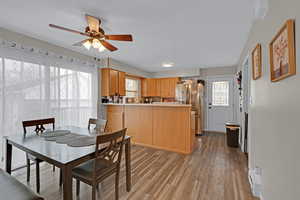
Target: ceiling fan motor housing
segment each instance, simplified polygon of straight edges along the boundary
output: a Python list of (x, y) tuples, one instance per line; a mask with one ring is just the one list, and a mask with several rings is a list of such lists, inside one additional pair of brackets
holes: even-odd
[(94, 35), (92, 36), (98, 36), (100, 32), (100, 35), (105, 35), (105, 34), (104, 30), (100, 27), (99, 28), (99, 32), (91, 31), (88, 25), (85, 29), (86, 34), (87, 33), (90, 33)]

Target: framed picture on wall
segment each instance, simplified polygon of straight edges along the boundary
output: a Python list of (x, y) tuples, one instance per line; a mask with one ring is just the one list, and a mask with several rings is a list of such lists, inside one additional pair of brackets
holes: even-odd
[(269, 46), (270, 48), (270, 63), (271, 81), (274, 82), (281, 80), (292, 75), (296, 74), (296, 69), (295, 46), (295, 24), (294, 20), (288, 20), (280, 30), (271, 42)]
[(252, 74), (253, 80), (256, 80), (261, 77), (262, 71), (262, 55), (261, 50), (262, 52), (261, 44), (257, 44), (255, 48), (252, 52)]

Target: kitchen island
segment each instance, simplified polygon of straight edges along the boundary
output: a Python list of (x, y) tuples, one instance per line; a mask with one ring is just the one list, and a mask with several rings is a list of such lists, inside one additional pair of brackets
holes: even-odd
[(139, 145), (171, 151), (186, 154), (192, 153), (195, 147), (195, 117), (194, 113), (191, 109), (191, 105), (181, 104), (104, 104), (107, 108), (107, 118), (108, 122), (107, 127), (107, 131), (115, 131), (123, 128), (127, 128), (127, 135), (131, 136), (133, 143)]

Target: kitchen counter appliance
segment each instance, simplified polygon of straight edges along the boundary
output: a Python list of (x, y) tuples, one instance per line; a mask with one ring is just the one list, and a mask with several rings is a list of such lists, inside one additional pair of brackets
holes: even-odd
[(192, 106), (192, 110), (196, 112), (195, 114), (196, 118), (196, 135), (201, 135), (203, 134), (204, 110), (204, 88), (205, 82), (202, 80), (184, 80), (182, 81), (177, 83), (176, 90), (176, 101), (182, 104), (191, 104)]

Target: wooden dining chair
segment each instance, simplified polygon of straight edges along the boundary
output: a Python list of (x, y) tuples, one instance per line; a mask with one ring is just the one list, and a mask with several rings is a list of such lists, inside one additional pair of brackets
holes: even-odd
[(96, 141), (95, 155), (94, 159), (88, 161), (76, 167), (72, 171), (72, 175), (76, 180), (76, 193), (79, 197), (80, 187), (80, 181), (92, 186), (92, 200), (96, 200), (96, 189), (99, 183), (111, 175), (115, 174), (115, 199), (118, 200), (119, 194), (119, 182), (120, 166), (125, 135), (127, 129), (123, 129), (113, 133), (105, 134), (97, 136)]
[[(38, 136), (38, 134), (42, 134), (46, 129), (45, 129), (44, 125), (51, 124), (52, 124), (52, 129), (55, 130), (55, 118), (48, 118), (46, 119), (30, 120), (22, 122), (24, 131), (24, 137), (26, 137), (28, 127), (35, 127), (34, 131)], [(30, 182), (30, 161), (32, 161), (35, 163), (36, 167), (36, 177), (37, 193), (39, 193), (40, 189), (40, 169), (39, 164), (44, 161), (42, 160), (41, 160), (28, 153), (26, 153), (26, 157), (27, 175), (27, 182)], [(55, 166), (53, 166), (53, 171), (55, 168)]]
[(95, 125), (95, 129), (98, 130), (102, 131), (100, 132), (105, 132), (106, 130), (107, 124), (107, 120), (101, 119), (90, 118), (88, 124), (88, 131), (89, 129), (90, 131), (91, 125)]

